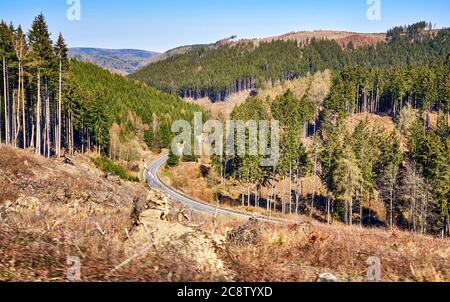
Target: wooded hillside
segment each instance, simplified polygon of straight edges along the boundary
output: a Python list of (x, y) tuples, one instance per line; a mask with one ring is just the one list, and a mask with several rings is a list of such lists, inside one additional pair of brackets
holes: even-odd
[(73, 154), (75, 151), (96, 150), (100, 153), (111, 153), (110, 143), (112, 126), (116, 124), (119, 129), (115, 135), (125, 139), (140, 124), (149, 147), (156, 149), (170, 146), (172, 134), (170, 128), (172, 121), (179, 119), (190, 119), (195, 111), (201, 110), (196, 106), (184, 103), (178, 98), (104, 70), (92, 64), (69, 60), (67, 46), (61, 33), (55, 43), (51, 42), (50, 34), (44, 17), (41, 13), (34, 21), (28, 33), (24, 33), (21, 27), (0, 23), (0, 56), (2, 67), (0, 118), (0, 141), (12, 146), (34, 149), (36, 153), (47, 157)]
[(435, 31), (429, 29), (427, 23), (423, 22), (411, 26), (392, 29), (386, 36), (386, 42), (356, 48), (351, 42), (344, 48), (336, 40), (312, 39), (301, 42), (294, 40), (276, 40), (261, 42), (257, 45), (251, 42), (242, 42), (213, 49), (202, 48), (149, 65), (131, 75), (131, 78), (140, 80), (150, 85), (179, 96), (196, 99), (207, 96), (213, 101), (223, 101), (228, 95), (241, 91), (260, 87), (268, 81), (272, 82), (288, 80), (327, 69), (339, 72), (347, 67), (356, 65), (368, 68), (394, 66), (407, 68), (430, 62), (437, 58), (445, 58), (450, 48), (450, 31), (446, 29)]

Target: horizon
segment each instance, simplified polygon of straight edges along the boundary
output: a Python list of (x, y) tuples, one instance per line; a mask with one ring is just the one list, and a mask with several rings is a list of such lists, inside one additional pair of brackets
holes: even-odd
[[(98, 0), (39, 0), (17, 0), (12, 3), (0, 2), (0, 19), (28, 30), (35, 16), (42, 12), (46, 18), (53, 38), (61, 31), (71, 48), (131, 49), (163, 53), (168, 50), (182, 46), (198, 44), (209, 44), (236, 34), (238, 40), (267, 38), (293, 32), (324, 31), (339, 31), (361, 33), (384, 33), (392, 27), (423, 21), (431, 22), (437, 28), (445, 28), (450, 26), (446, 13), (450, 8), (450, 2), (445, 0), (416, 1), (396, 0), (352, 0), (342, 3), (330, 0), (322, 0), (309, 3), (305, 1), (283, 0), (276, 3), (268, 0), (248, 0), (244, 2), (239, 0), (217, 1), (210, 3), (206, 0), (186, 1), (174, 0), (169, 2), (160, 0), (146, 1), (137, 0), (130, 2), (116, 0), (107, 2)], [(377, 1), (381, 1), (379, 15), (369, 20), (368, 11), (376, 7)], [(77, 6), (78, 1), (81, 7), (70, 20), (67, 12)]]

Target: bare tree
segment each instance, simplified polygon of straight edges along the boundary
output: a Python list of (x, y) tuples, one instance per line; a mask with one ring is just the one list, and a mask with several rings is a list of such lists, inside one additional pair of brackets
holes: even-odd
[(61, 155), (61, 151), (62, 131), (62, 60), (60, 56), (59, 61), (59, 80), (58, 103), (58, 117), (57, 121), (56, 142), (56, 154), (59, 158)]
[(4, 90), (4, 100), (5, 128), (5, 143), (9, 145), (9, 120), (8, 115), (9, 117), (8, 110), (8, 94), (7, 85), (8, 87), (7, 80), (7, 71), (6, 60), (4, 56), (3, 58), (3, 80), (4, 86), (3, 84)]
[(42, 108), (41, 101), (41, 82), (40, 69), (38, 69), (37, 76), (37, 106), (36, 111), (37, 109), (36, 116), (36, 154), (41, 155), (41, 140), (42, 142), (41, 133), (41, 106)]
[(45, 87), (45, 128), (46, 148), (46, 155), (49, 159), (50, 158), (51, 152), (51, 146), (50, 127), (50, 103), (48, 87), (48, 82), (47, 80)]

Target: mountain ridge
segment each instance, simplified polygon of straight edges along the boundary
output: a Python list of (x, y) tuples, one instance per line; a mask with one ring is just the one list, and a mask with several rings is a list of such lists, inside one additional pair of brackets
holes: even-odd
[(73, 59), (95, 64), (105, 69), (107, 69), (115, 73), (123, 75), (127, 75), (147, 65), (154, 58), (160, 55), (160, 53), (156, 52), (134, 49), (112, 49), (104, 48), (82, 47), (69, 48), (69, 57)]

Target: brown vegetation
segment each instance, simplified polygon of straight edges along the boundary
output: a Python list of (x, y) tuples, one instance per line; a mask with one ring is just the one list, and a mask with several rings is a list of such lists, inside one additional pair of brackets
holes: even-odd
[(318, 30), (316, 31), (309, 31), (295, 32), (289, 33), (279, 36), (250, 40), (257, 44), (261, 42), (270, 42), (276, 40), (281, 40), (286, 41), (291, 40), (295, 40), (299, 42), (305, 42), (314, 38), (319, 39), (335, 40), (336, 41), (343, 46), (347, 45), (351, 42), (357, 47), (372, 45), (385, 42), (386, 34), (384, 33), (357, 33), (337, 31)]
[[(168, 222), (166, 215), (169, 210), (165, 197), (148, 190), (141, 184), (127, 183), (115, 177), (106, 176), (92, 166), (88, 157), (76, 156), (66, 165), (62, 159), (48, 160), (23, 151), (0, 145), (0, 271), (0, 281), (67, 281), (67, 257), (79, 257), (81, 262), (81, 281), (197, 281), (204, 280), (217, 281), (227, 279), (227, 275), (215, 253), (215, 241), (210, 236), (188, 226), (178, 225), (175, 221), (176, 213), (172, 213)], [(209, 266), (205, 266), (202, 261), (207, 261)]]
[(333, 273), (341, 281), (366, 281), (368, 256), (380, 257), (382, 265), (382, 279), (386, 281), (450, 281), (450, 245), (448, 240), (420, 236), (398, 231), (387, 232), (383, 230), (352, 228), (339, 225), (326, 226), (301, 217), (302, 224), (273, 225), (256, 222), (247, 223), (222, 216), (216, 219), (193, 212), (178, 205), (168, 206), (167, 200), (161, 193), (150, 191), (139, 184), (126, 183), (117, 178), (103, 177), (101, 172), (92, 167), (88, 158), (75, 156), (72, 163), (65, 164), (59, 159), (49, 160), (0, 144), (0, 254), (0, 281), (66, 281), (67, 255), (81, 258), (81, 281), (218, 281), (223, 280), (246, 281), (315, 281), (320, 273)]

